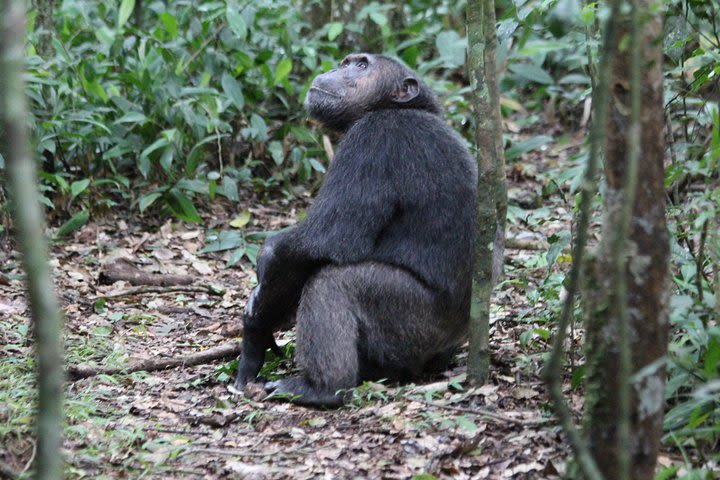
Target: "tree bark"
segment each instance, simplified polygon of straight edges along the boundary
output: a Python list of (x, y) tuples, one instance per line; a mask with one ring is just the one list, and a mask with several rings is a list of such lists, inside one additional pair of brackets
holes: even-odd
[(482, 384), (487, 378), (489, 367), (489, 308), (493, 285), (502, 272), (504, 249), (505, 221), (507, 206), (504, 166), (504, 153), (502, 147), (502, 129), (496, 61), (497, 38), (494, 0), (470, 0), (467, 6), (467, 29), (469, 49), (468, 68), (473, 97), (473, 103), (477, 125), (475, 134), (478, 168), (478, 209), (475, 248), (475, 265), (473, 279), (473, 294), (470, 330), (470, 348), (468, 360), (468, 377), (471, 383)]
[(25, 2), (20, 0), (0, 0), (0, 130), (3, 134), (0, 138), (0, 151), (5, 158), (12, 201), (15, 231), (22, 253), (28, 294), (34, 326), (39, 396), (37, 419), (37, 439), (36, 478), (52, 480), (63, 478), (63, 462), (60, 453), (62, 438), (62, 407), (63, 367), (61, 331), (62, 320), (55, 296), (50, 267), (47, 261), (47, 247), (44, 234), (44, 217), (38, 199), (35, 165), (31, 153), (26, 125), (27, 115), (24, 83), (22, 77), (24, 69)]
[[(589, 267), (588, 284), (585, 289), (588, 364), (586, 408), (587, 432), (593, 454), (604, 477), (608, 479), (653, 479), (662, 428), (665, 373), (660, 361), (667, 352), (668, 334), (667, 306), (669, 241), (666, 223), (663, 180), (664, 137), (662, 53), (662, 17), (652, 10), (652, 0), (632, 0), (633, 14), (622, 13), (618, 20), (618, 33), (614, 42), (615, 60), (612, 66), (606, 140), (605, 174), (607, 183), (602, 239), (596, 259)], [(632, 61), (634, 49), (637, 62)]]
[(52, 54), (51, 40), (54, 33), (53, 17), (55, 0), (33, 0), (32, 4), (36, 12), (35, 29), (41, 31), (42, 35), (36, 48), (39, 54), (43, 57), (47, 57)]

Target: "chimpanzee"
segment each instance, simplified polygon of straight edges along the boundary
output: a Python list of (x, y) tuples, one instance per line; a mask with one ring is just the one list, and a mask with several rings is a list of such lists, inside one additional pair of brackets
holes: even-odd
[(296, 359), (303, 375), (269, 383), (264, 387), (304, 405), (335, 407), (344, 403), (347, 391), (362, 380), (383, 378), (407, 380), (428, 372), (443, 370), (466, 335), (469, 317), (476, 208), (477, 166), (462, 141), (445, 123), (437, 97), (413, 72), (400, 63), (383, 55), (351, 54), (336, 68), (315, 78), (308, 92), (305, 105), (312, 117), (343, 135), (323, 184), (305, 220), (265, 242), (258, 263), (258, 285), (251, 295), (245, 310), (243, 348), (234, 388), (240, 390), (257, 376), (268, 348), (277, 349), (272, 333), (296, 319)]

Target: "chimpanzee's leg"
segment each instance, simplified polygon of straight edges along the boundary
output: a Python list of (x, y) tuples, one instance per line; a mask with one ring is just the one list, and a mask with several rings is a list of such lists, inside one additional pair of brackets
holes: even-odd
[(276, 393), (294, 395), (293, 401), (300, 404), (319, 406), (339, 406), (344, 400), (341, 391), (354, 387), (364, 378), (411, 378), (418, 375), (443, 352), (449, 351), (464, 333), (465, 322), (461, 315), (453, 315), (439, 307), (435, 294), (408, 272), (388, 265), (369, 262), (345, 267), (324, 267), (305, 286), (297, 312), (296, 360), (303, 372), (302, 376), (285, 379), (268, 385)]

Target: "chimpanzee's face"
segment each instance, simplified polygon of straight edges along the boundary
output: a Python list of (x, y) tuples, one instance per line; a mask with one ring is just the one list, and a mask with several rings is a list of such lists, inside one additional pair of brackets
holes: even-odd
[(394, 108), (422, 108), (436, 113), (440, 110), (434, 99), (434, 95), (429, 91), (423, 96), (431, 99), (418, 102), (421, 88), (428, 89), (423, 86), (414, 73), (398, 62), (385, 56), (359, 53), (348, 55), (337, 68), (316, 77), (309, 90), (305, 102), (306, 107), (312, 117), (323, 123), (326, 127), (339, 131), (345, 131), (356, 121), (369, 112), (381, 109)]
[(338, 67), (316, 77), (309, 90), (305, 101), (306, 107), (312, 116), (330, 128), (341, 131), (345, 130), (371, 108), (384, 93), (380, 91), (378, 78), (381, 70), (378, 59), (372, 55), (362, 54), (352, 54), (344, 58)]
[(313, 99), (327, 97), (331, 99), (342, 99), (351, 104), (361, 91), (364, 97), (373, 88), (369, 88), (368, 81), (376, 76), (377, 68), (377, 62), (368, 55), (362, 54), (353, 54), (344, 58), (338, 67), (316, 77), (311, 86), (308, 93), (308, 98)]

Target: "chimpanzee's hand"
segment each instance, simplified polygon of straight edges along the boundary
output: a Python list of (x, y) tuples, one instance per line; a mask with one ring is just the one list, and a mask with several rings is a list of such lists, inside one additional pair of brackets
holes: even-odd
[(242, 347), (236, 379), (233, 386), (235, 390), (242, 391), (247, 383), (254, 382), (265, 360), (265, 352), (269, 348), (278, 355), (282, 357), (282, 352), (275, 342), (272, 332), (263, 332), (252, 329), (244, 331), (243, 338)]
[(245, 329), (243, 334), (242, 349), (239, 361), (237, 375), (235, 380), (234, 387), (237, 391), (242, 391), (247, 383), (253, 382), (256, 378), (264, 362), (265, 356), (265, 351), (268, 347), (267, 340), (268, 335), (272, 338), (271, 334), (264, 334), (251, 330)]
[(251, 293), (246, 304), (243, 320), (244, 329), (241, 355), (240, 356), (237, 375), (233, 387), (234, 391), (242, 391), (247, 384), (255, 381), (265, 359), (265, 352), (269, 348), (280, 357), (282, 352), (275, 342), (272, 331), (264, 328), (262, 319), (258, 318), (258, 309), (259, 299), (262, 289), (262, 283), (258, 285)]
[(242, 348), (238, 366), (237, 376), (233, 386), (234, 391), (242, 391), (247, 384), (255, 381), (265, 359), (265, 353), (268, 348), (272, 349), (277, 355), (282, 356), (282, 352), (275, 342), (272, 331), (266, 329), (257, 315), (258, 298), (262, 289), (260, 283), (251, 293), (246, 304), (243, 320), (244, 329), (243, 334)]

